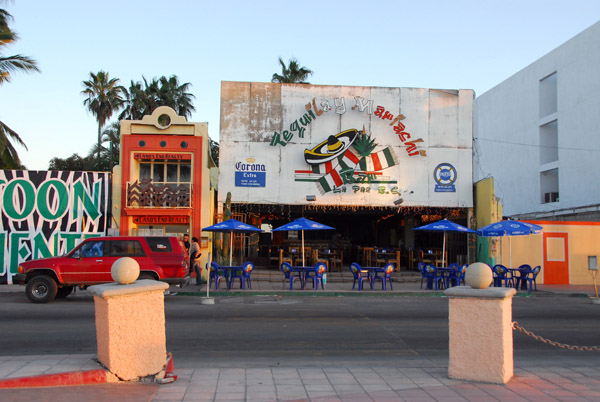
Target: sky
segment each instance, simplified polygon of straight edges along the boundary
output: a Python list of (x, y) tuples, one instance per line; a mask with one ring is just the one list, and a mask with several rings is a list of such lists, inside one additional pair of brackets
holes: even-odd
[(600, 0), (382, 0), (378, 1), (286, 0), (277, 1), (103, 0), (0, 0), (0, 6), (14, 16), (11, 26), (21, 40), (4, 50), (4, 56), (20, 54), (34, 58), (43, 72), (30, 74), (17, 73), (10, 82), (0, 86), (0, 120), (17, 132), (29, 148), (16, 147), (22, 161), (29, 170), (46, 170), (52, 157), (66, 158), (76, 153), (85, 157), (97, 139), (97, 121), (83, 106), (82, 82), (88, 80), (91, 72), (106, 71), (128, 89), (131, 81), (176, 75), (180, 81), (190, 83), (196, 110), (188, 121), (208, 122), (209, 137), (219, 142), (220, 81), (270, 82), (274, 73), (282, 73), (277, 59), (297, 58), (300, 64), (314, 71), (308, 80), (311, 84), (329, 85), (455, 89), (473, 89), (479, 96), (595, 23), (600, 19)]

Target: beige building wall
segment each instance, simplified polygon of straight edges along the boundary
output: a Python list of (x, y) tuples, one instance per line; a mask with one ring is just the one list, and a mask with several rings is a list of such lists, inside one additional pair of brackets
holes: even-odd
[[(537, 284), (548, 283), (553, 280), (573, 285), (593, 285), (593, 280), (588, 269), (588, 256), (594, 256), (600, 261), (600, 222), (526, 221), (543, 226), (543, 233), (538, 235), (505, 237), (501, 241), (501, 257), (499, 262), (505, 265), (509, 264), (509, 259), (512, 258), (512, 266), (517, 267), (522, 264), (528, 264), (533, 267), (540, 265), (542, 269), (537, 279)], [(566, 269), (562, 276), (555, 271)], [(512, 256), (508, 253), (512, 249)], [(544, 252), (544, 243), (547, 247)]]

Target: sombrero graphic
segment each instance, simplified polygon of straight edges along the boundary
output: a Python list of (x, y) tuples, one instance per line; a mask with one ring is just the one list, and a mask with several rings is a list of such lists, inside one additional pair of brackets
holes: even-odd
[(319, 144), (312, 149), (305, 149), (304, 153), (305, 161), (311, 165), (324, 163), (332, 160), (343, 154), (352, 144), (356, 138), (359, 132), (355, 129), (350, 129), (335, 135), (330, 135), (328, 139)]

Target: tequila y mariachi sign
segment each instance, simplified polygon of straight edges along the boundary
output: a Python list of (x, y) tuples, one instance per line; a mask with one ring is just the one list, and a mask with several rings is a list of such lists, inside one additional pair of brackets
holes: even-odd
[(3, 170), (0, 174), (0, 198), (2, 202), (0, 208), (0, 259), (3, 263), (0, 269), (0, 282), (11, 282), (11, 275), (17, 272), (18, 265), (21, 261), (49, 257), (66, 253), (84, 239), (105, 234), (107, 226), (108, 193), (110, 181), (108, 173), (86, 172)]

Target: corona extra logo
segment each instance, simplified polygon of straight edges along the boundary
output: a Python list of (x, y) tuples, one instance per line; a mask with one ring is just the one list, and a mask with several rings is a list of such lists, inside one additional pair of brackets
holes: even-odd
[(248, 163), (237, 162), (235, 165), (235, 169), (238, 171), (245, 172), (266, 172), (266, 168), (264, 164)]

